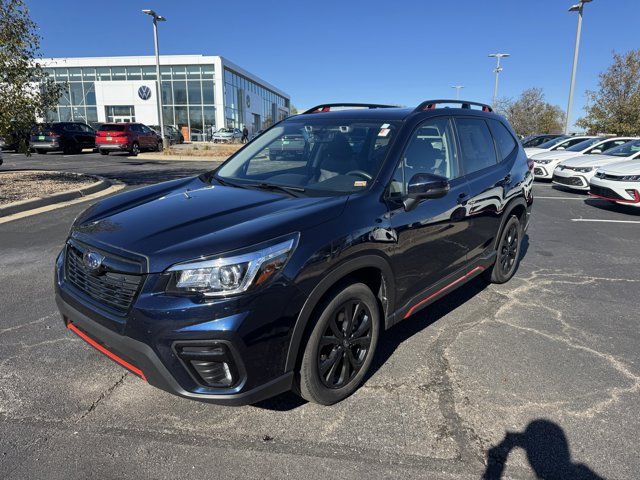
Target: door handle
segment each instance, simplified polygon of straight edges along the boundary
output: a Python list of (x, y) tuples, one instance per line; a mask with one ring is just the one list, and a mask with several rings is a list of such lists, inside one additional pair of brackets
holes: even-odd
[(468, 194), (466, 193), (460, 193), (457, 198), (457, 203), (461, 205), (465, 205), (467, 202), (468, 198)]

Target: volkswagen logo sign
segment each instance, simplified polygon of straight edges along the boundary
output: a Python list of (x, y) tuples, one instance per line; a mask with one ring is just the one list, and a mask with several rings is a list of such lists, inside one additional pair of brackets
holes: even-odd
[(151, 90), (147, 85), (143, 85), (139, 87), (138, 91), (138, 95), (142, 100), (146, 100), (150, 99), (152, 92), (151, 94)]
[(250, 95), (246, 95), (246, 104), (247, 108), (250, 108), (251, 104), (251, 99)]
[(92, 271), (97, 271), (101, 266), (105, 257), (96, 252), (89, 251), (85, 251), (82, 258), (84, 266), (88, 269)]

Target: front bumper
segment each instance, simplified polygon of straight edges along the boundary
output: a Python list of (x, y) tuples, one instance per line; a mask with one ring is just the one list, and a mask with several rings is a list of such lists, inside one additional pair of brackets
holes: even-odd
[(640, 208), (640, 186), (639, 182), (633, 182), (610, 180), (593, 177), (590, 183), (590, 196), (622, 204)]
[(534, 179), (551, 179), (552, 177), (553, 170), (556, 166), (552, 164), (538, 164), (534, 162)]
[[(106, 355), (155, 387), (185, 398), (212, 403), (231, 405), (251, 404), (289, 390), (293, 384), (293, 371), (286, 372), (284, 367), (292, 330), (296, 317), (295, 310), (301, 308), (303, 299), (296, 294), (297, 288), (292, 285), (268, 287), (262, 294), (240, 300), (227, 299), (221, 302), (195, 303), (189, 298), (171, 297), (153, 292), (158, 276), (150, 275), (144, 280), (136, 301), (125, 316), (117, 316), (95, 305), (91, 299), (64, 280), (64, 257), (61, 253), (57, 261), (55, 281), (56, 301), (66, 327)], [(238, 379), (228, 388), (207, 386), (179, 353), (178, 348), (187, 345), (224, 345), (232, 358), (232, 365)]]
[(553, 183), (567, 188), (584, 191), (589, 191), (589, 179), (586, 174), (581, 174), (572, 170), (556, 168), (553, 173), (552, 181)]

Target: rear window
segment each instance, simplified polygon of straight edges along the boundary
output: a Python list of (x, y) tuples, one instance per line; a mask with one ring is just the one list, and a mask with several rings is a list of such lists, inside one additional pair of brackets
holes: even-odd
[(99, 127), (99, 131), (115, 131), (120, 132), (125, 131), (126, 127), (125, 125), (121, 124), (104, 124)]
[(46, 132), (53, 130), (53, 125), (51, 124), (38, 124), (32, 128), (32, 134), (36, 134)]

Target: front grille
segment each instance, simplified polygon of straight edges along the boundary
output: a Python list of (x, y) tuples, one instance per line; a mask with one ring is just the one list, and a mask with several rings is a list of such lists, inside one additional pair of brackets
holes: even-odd
[(540, 168), (539, 167), (535, 167), (534, 170), (534, 175), (544, 175), (544, 171)]
[(563, 177), (556, 175), (554, 175), (552, 179), (554, 182), (566, 185), (575, 186), (583, 186), (583, 184), (580, 178), (578, 177)]
[(590, 187), (590, 193), (598, 196), (612, 199), (621, 200), (628, 200), (621, 196), (613, 190), (608, 188), (592, 184)]
[(93, 271), (86, 267), (83, 261), (83, 253), (79, 248), (73, 245), (68, 245), (66, 254), (65, 269), (66, 280), (83, 293), (98, 303), (111, 309), (120, 314), (126, 313), (130, 308), (137, 293), (142, 277), (138, 275), (101, 270)]

